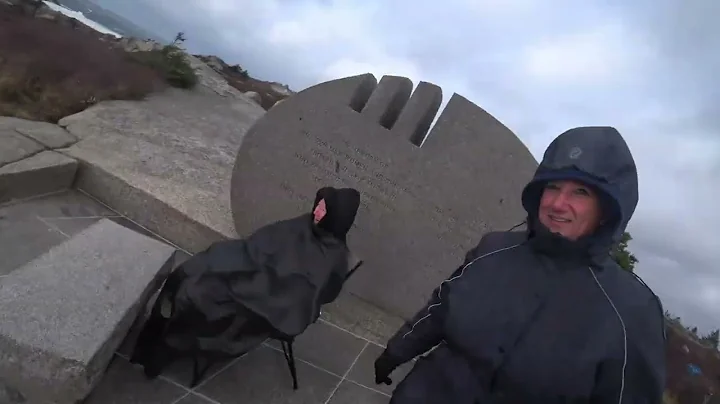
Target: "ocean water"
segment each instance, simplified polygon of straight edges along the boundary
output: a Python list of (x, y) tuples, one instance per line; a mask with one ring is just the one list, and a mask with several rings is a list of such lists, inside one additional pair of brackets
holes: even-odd
[(61, 13), (65, 15), (76, 19), (82, 23), (95, 30), (102, 33), (112, 35), (118, 38), (123, 36), (102, 25), (94, 21), (87, 18), (82, 12), (71, 10), (67, 8), (48, 1), (44, 1), (45, 4), (53, 10)]

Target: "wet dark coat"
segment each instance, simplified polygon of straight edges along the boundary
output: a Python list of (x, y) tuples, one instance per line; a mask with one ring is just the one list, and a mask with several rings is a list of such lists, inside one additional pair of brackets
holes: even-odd
[(359, 192), (349, 189), (322, 188), (319, 192), (314, 204), (324, 197), (327, 204), (327, 215), (318, 225), (314, 225), (312, 213), (264, 226), (245, 239), (216, 242), (184, 263), (171, 274), (160, 292), (151, 317), (140, 336), (134, 357), (134, 362), (150, 365), (155, 361), (157, 370), (166, 364), (166, 358), (151, 358), (159, 347), (169, 347), (175, 354), (207, 352), (220, 356), (234, 356), (239, 355), (258, 345), (272, 333), (282, 336), (297, 336), (319, 317), (321, 305), (333, 301), (339, 294), (348, 271), (350, 253), (344, 239), (352, 225), (359, 206)]
[[(665, 342), (663, 310), (658, 299), (649, 288), (631, 273), (620, 268), (609, 256), (610, 247), (618, 242), (639, 201), (636, 168), (628, 147), (618, 132), (611, 128), (578, 128), (560, 135), (548, 148), (534, 178), (523, 191), (523, 202), (528, 214), (528, 231), (488, 233), (467, 256), (464, 264), (435, 291), (430, 302), (389, 341), (384, 357), (397, 365), (434, 349), (418, 360), (410, 374), (396, 387), (391, 404), (593, 403), (660, 404), (665, 382)], [(539, 200), (545, 182), (559, 179), (577, 179), (595, 187), (600, 192), (606, 223), (592, 237), (572, 242), (550, 233), (536, 222)]]

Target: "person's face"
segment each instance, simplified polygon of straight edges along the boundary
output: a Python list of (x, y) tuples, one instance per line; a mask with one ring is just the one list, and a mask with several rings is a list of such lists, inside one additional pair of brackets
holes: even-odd
[(327, 212), (326, 209), (326, 204), (324, 199), (321, 199), (316, 206), (313, 212), (314, 218), (314, 223), (317, 224), (323, 219)]
[(552, 232), (557, 233), (571, 240), (575, 240), (594, 232), (599, 225), (601, 218), (601, 211), (598, 197), (592, 188), (575, 181), (556, 181), (547, 184), (541, 197), (538, 214), (540, 222)]

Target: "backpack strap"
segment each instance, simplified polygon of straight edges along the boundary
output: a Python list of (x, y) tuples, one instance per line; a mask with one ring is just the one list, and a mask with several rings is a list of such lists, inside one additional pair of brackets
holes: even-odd
[(298, 389), (298, 385), (297, 372), (295, 364), (295, 359), (293, 349), (294, 337), (289, 338), (280, 340), (283, 352), (290, 371), (293, 383), (293, 389), (296, 390)]
[(351, 252), (350, 253), (348, 259), (348, 267), (349, 269), (345, 277), (345, 281), (347, 281), (355, 272), (359, 267), (363, 265), (364, 261), (359, 258), (358, 256)]

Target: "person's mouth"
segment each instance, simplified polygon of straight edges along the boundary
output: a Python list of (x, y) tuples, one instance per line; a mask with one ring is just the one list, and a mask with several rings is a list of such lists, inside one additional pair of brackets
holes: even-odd
[(548, 215), (551, 220), (552, 221), (558, 223), (570, 223), (571, 221), (570, 219), (564, 218), (558, 216), (552, 215)]

